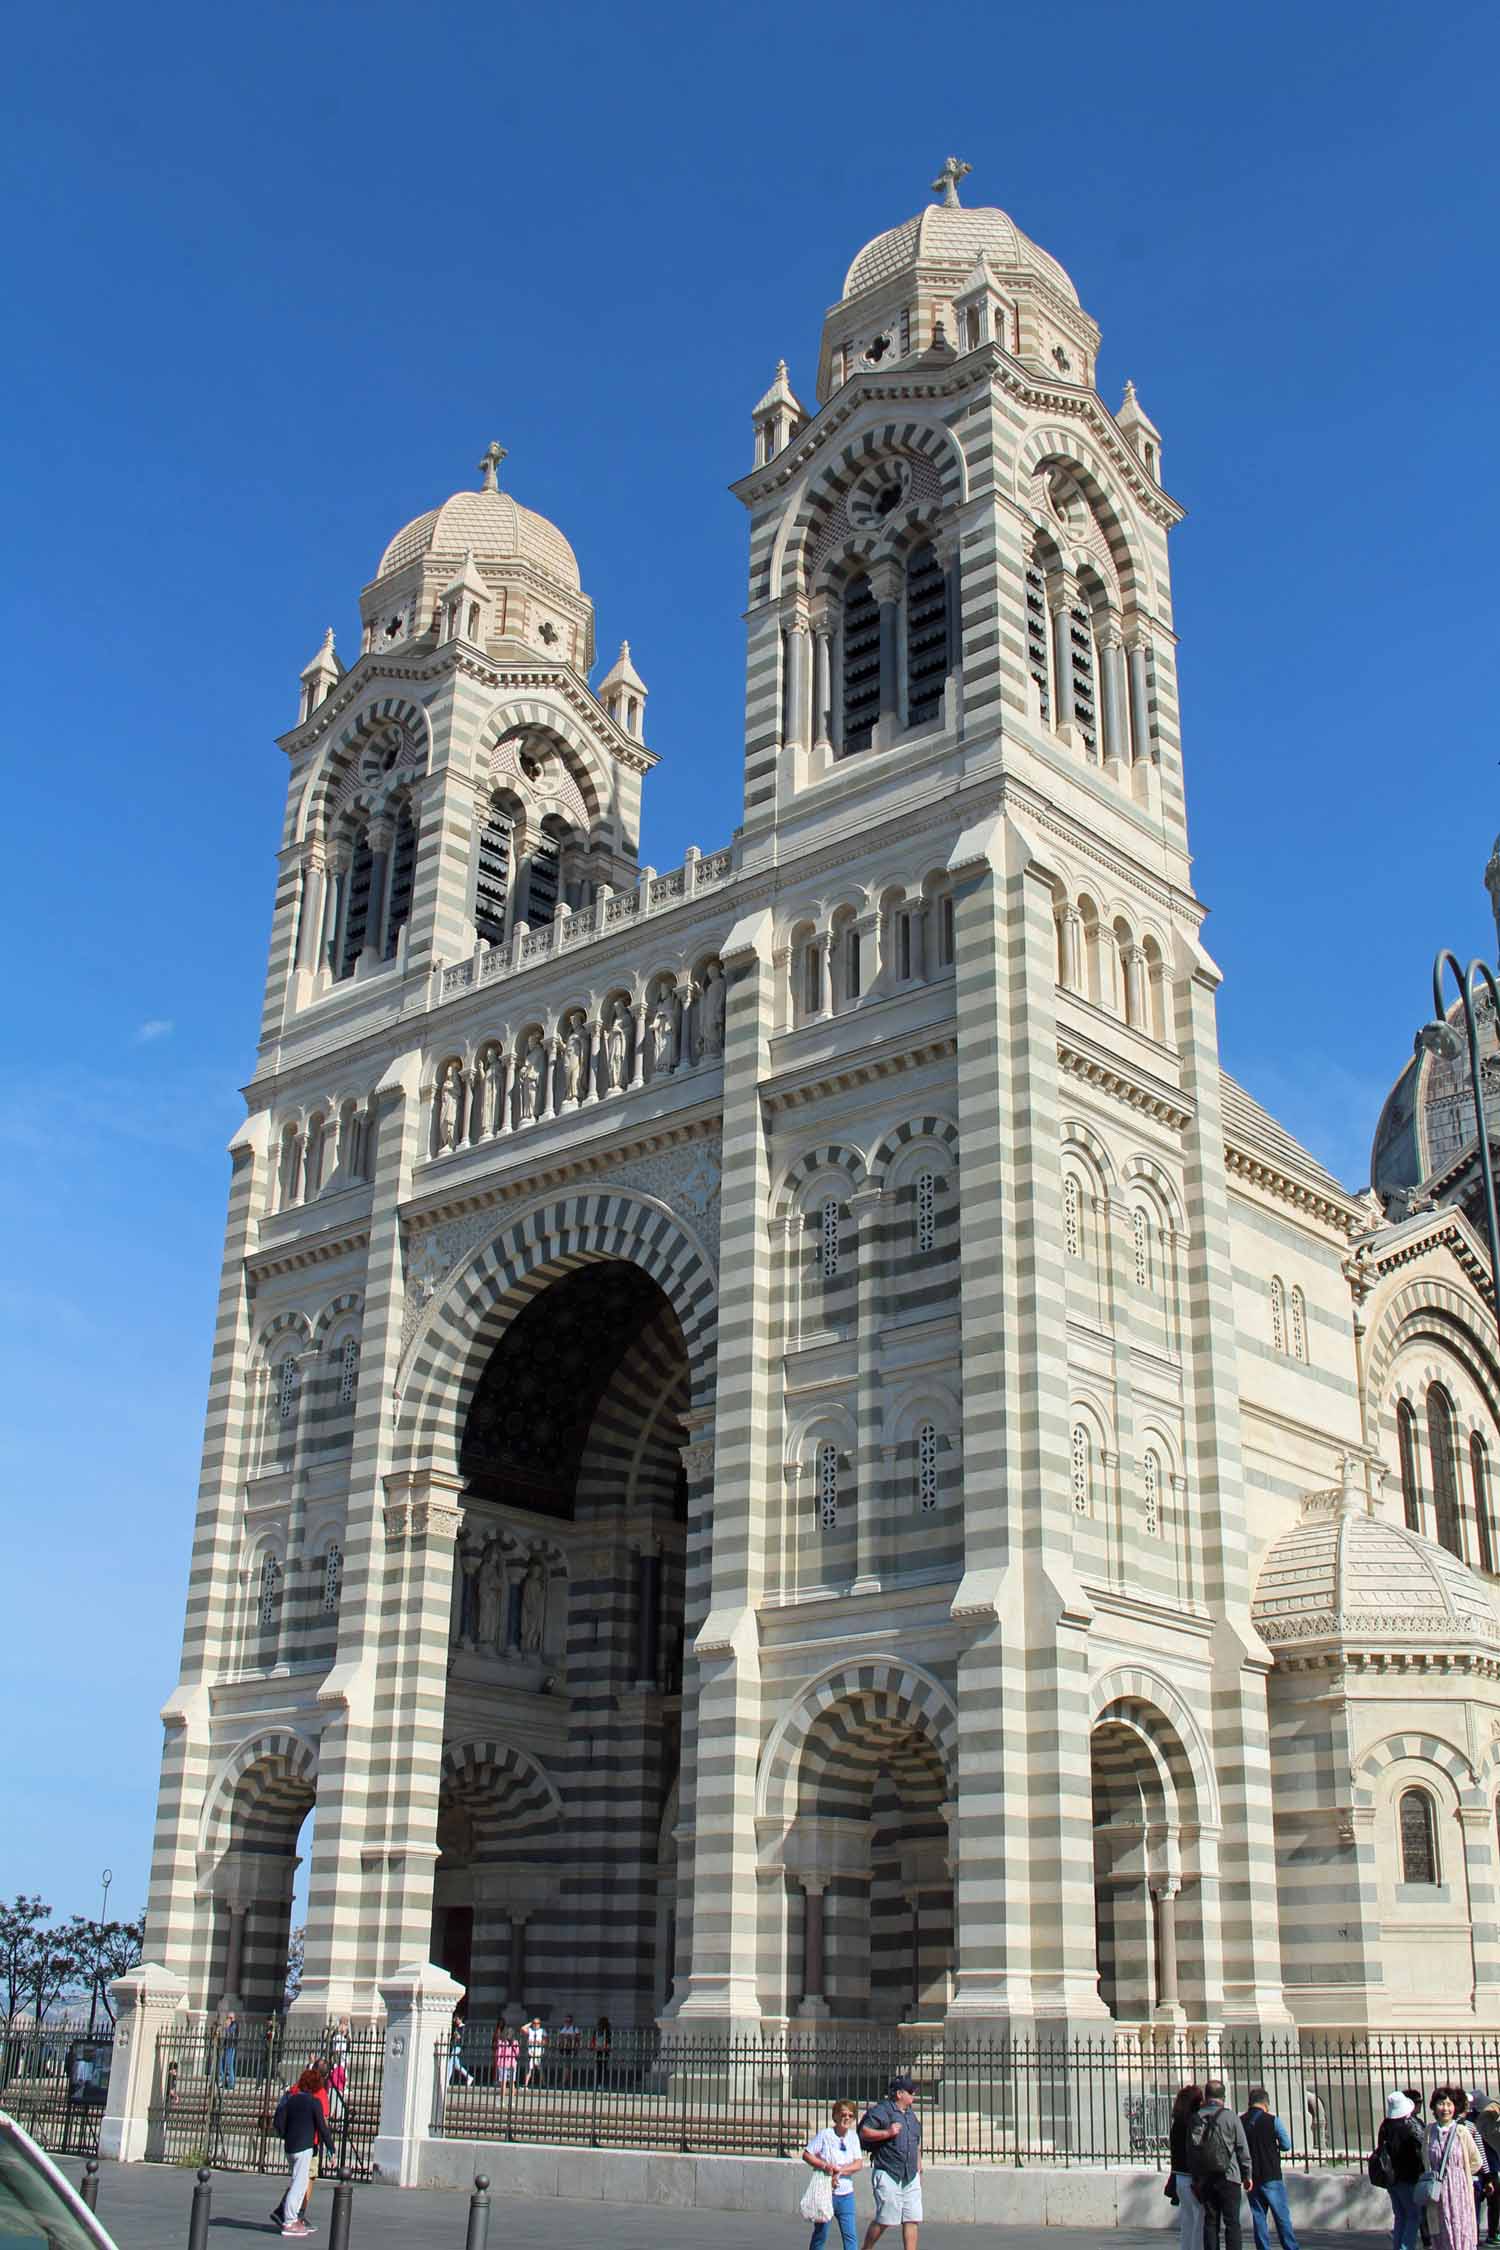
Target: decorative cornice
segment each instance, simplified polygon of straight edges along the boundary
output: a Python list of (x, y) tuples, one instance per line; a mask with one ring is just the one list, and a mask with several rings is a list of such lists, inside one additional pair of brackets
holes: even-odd
[(1235, 1176), (1350, 1237), (1359, 1230), (1360, 1218), (1351, 1198), (1334, 1196), (1300, 1179), (1265, 1156), (1226, 1142), (1225, 1153), (1226, 1169)]
[(1357, 1254), (1364, 1276), (1379, 1279), (1408, 1265), (1433, 1248), (1447, 1248), (1477, 1291), (1487, 1301), (1493, 1301), (1494, 1285), (1487, 1258), (1464, 1213), (1446, 1205), (1441, 1210), (1421, 1215), (1421, 1223), (1408, 1225), (1383, 1245), (1378, 1235), (1361, 1244)]
[(254, 1282), (325, 1263), (347, 1255), (367, 1251), (370, 1239), (370, 1227), (367, 1223), (355, 1228), (331, 1231), (309, 1238), (300, 1238), (262, 1252), (251, 1252), (246, 1259), (246, 1269)]
[(560, 1155), (550, 1164), (531, 1165), (506, 1180), (487, 1180), (466, 1190), (413, 1197), (401, 1206), (402, 1222), (414, 1237), (439, 1225), (588, 1179), (601, 1189), (610, 1187), (618, 1167), (700, 1140), (717, 1142), (721, 1129), (721, 1117), (697, 1115), (602, 1147), (593, 1147), (569, 1159)]
[(846, 1064), (831, 1067), (826, 1061), (815, 1067), (815, 1073), (791, 1082), (772, 1085), (762, 1092), (762, 1106), (767, 1117), (845, 1093), (929, 1063), (953, 1057), (957, 1050), (956, 1036), (950, 1032), (919, 1041), (900, 1051), (861, 1059), (853, 1058)]
[(1127, 1074), (1121, 1066), (1060, 1038), (1057, 1045), (1058, 1061), (1063, 1071), (1178, 1132), (1186, 1131), (1194, 1113), (1171, 1089), (1159, 1084), (1149, 1084)]

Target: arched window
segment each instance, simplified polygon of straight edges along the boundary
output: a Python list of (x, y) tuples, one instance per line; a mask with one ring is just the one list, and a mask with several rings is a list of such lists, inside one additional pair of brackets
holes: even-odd
[(1151, 1273), (1149, 1223), (1145, 1210), (1137, 1204), (1132, 1211), (1132, 1236), (1134, 1281), (1137, 1288), (1148, 1292), (1151, 1287)]
[(936, 1510), (939, 1496), (937, 1459), (938, 1453), (938, 1438), (935, 1425), (930, 1421), (925, 1421), (920, 1425), (917, 1435), (917, 1477), (920, 1512), (929, 1513)]
[(832, 1440), (819, 1444), (817, 1459), (819, 1521), (821, 1529), (836, 1529), (838, 1520), (839, 1459), (837, 1446)]
[(916, 1182), (916, 1246), (919, 1253), (930, 1253), (935, 1245), (935, 1199), (936, 1183), (934, 1171), (924, 1168), (918, 1175)]
[(1082, 1258), (1083, 1251), (1081, 1196), (1080, 1185), (1076, 1175), (1070, 1172), (1064, 1174), (1063, 1189), (1063, 1231), (1065, 1256), (1074, 1259)]
[(294, 1417), (296, 1406), (298, 1382), (298, 1370), (295, 1356), (290, 1355), (280, 1363), (277, 1373), (277, 1419), (284, 1424), (289, 1423)]
[(352, 862), (347, 875), (347, 903), (344, 918), (344, 940), (336, 975), (341, 979), (351, 976), (364, 947), (367, 932), (373, 862), (367, 831), (361, 830), (354, 842)]
[(360, 1348), (358, 1339), (352, 1335), (345, 1339), (341, 1352), (338, 1398), (340, 1405), (350, 1405), (355, 1397), (357, 1382)]
[(1399, 1802), (1398, 1815), (1402, 1882), (1406, 1884), (1435, 1885), (1440, 1881), (1434, 1805), (1430, 1792), (1414, 1786), (1404, 1791)]
[(823, 1201), (821, 1213), (820, 1261), (822, 1275), (826, 1281), (835, 1278), (839, 1272), (840, 1256), (841, 1215), (838, 1199), (830, 1196)]
[(1305, 1363), (1307, 1359), (1307, 1346), (1305, 1300), (1301, 1288), (1295, 1285), (1290, 1291), (1289, 1304), (1289, 1332), (1291, 1357)]
[(1397, 1403), (1396, 1414), (1400, 1476), (1405, 1527), (1417, 1532), (1421, 1532), (1421, 1494), (1418, 1470), (1415, 1413), (1409, 1402), (1402, 1400)]
[(1146, 1536), (1157, 1537), (1160, 1531), (1161, 1465), (1159, 1455), (1152, 1449), (1148, 1449), (1142, 1458), (1143, 1523)]
[(1476, 1431), (1470, 1438), (1470, 1465), (1477, 1550), (1481, 1569), (1492, 1574), (1495, 1567), (1494, 1539), (1490, 1510), (1489, 1477), (1487, 1451), (1483, 1437)]
[(478, 834), (475, 916), (476, 933), (483, 944), (496, 945), (505, 942), (513, 855), (514, 820), (498, 801), (493, 801)]
[(413, 898), (416, 858), (416, 826), (409, 800), (403, 799), (397, 811), (390, 866), (388, 901), (382, 959), (392, 959), (396, 954), (400, 933), (409, 918)]
[(1436, 1535), (1439, 1543), (1458, 1558), (1464, 1559), (1458, 1501), (1453, 1408), (1447, 1393), (1440, 1385), (1429, 1386), (1426, 1400), (1428, 1439), (1432, 1478)]
[(1285, 1290), (1280, 1277), (1272, 1275), (1270, 1286), (1270, 1305), (1273, 1348), (1280, 1353), (1286, 1350)]
[(1081, 1423), (1074, 1423), (1071, 1434), (1071, 1488), (1074, 1513), (1087, 1517), (1093, 1513), (1092, 1483), (1092, 1447), (1088, 1429)]
[(867, 578), (860, 575), (849, 584), (844, 599), (842, 638), (843, 753), (848, 754), (870, 746), (880, 704), (880, 636), (879, 609)]
[(941, 712), (948, 661), (947, 587), (945, 574), (931, 546), (923, 545), (910, 556), (906, 579), (907, 724), (914, 727), (930, 720)]
[(325, 1562), (321, 1608), (323, 1614), (328, 1615), (337, 1611), (340, 1595), (343, 1564), (342, 1550), (336, 1542), (328, 1547)]
[(280, 1562), (274, 1554), (268, 1553), (263, 1560), (260, 1573), (258, 1599), (258, 1622), (263, 1632), (272, 1628), (276, 1621), (282, 1575)]

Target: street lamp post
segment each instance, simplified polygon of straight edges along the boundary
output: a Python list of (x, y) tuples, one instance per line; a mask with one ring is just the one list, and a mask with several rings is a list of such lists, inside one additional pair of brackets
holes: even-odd
[(1433, 973), (1433, 1019), (1417, 1034), (1416, 1048), (1449, 1063), (1459, 1060), (1464, 1043), (1457, 1028), (1449, 1019), (1443, 996), (1445, 973), (1451, 970), (1462, 1005), (1474, 1103), (1477, 1143), (1491, 1271), (1492, 1311), (1500, 1327), (1500, 1226), (1484, 1094), (1475, 999), (1476, 980), (1486, 985), (1496, 1022), (1500, 1027), (1500, 989), (1489, 966), (1476, 957), (1464, 972), (1455, 954), (1444, 948), (1436, 957)]
[(100, 1916), (96, 1929), (96, 1950), (91, 1992), (91, 2000), (89, 2024), (89, 2037), (94, 2035), (100, 1986), (104, 1932), (107, 1915), (107, 1900), (113, 1879), (112, 1870), (106, 1866), (101, 1875), (102, 1892)]

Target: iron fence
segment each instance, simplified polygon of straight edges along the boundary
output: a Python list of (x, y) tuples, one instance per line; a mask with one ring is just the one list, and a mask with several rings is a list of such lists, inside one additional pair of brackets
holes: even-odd
[(320, 2163), (323, 2171), (345, 2170), (352, 2179), (369, 2178), (379, 2124), (384, 2035), (380, 2026), (316, 2028), (277, 2019), (243, 2019), (232, 2042), (217, 2022), (200, 2020), (172, 2021), (159, 2033), (150, 2105), (148, 2153), (154, 2160), (233, 2171), (279, 2172), (285, 2165), (283, 2146), (273, 2127), (279, 2099), (311, 2062), (320, 2062), (333, 2073), (327, 2102), (331, 2145)]
[(865, 2106), (900, 2072), (917, 2084), (927, 2162), (1167, 2167), (1172, 2102), (1180, 2086), (1222, 2076), (1236, 2107), (1245, 2108), (1251, 2088), (1263, 2085), (1294, 2139), (1287, 2166), (1309, 2170), (1362, 2168), (1391, 2090), (1449, 2084), (1500, 2089), (1500, 2036), (1252, 2039), (1229, 2033), (1197, 2039), (1113, 2038), (1070, 2043), (985, 2042), (956, 2034), (788, 2036), (715, 2042), (652, 2031), (618, 2032), (600, 2049), (585, 2030), (575, 2048), (553, 2034), (539, 2051), (503, 2026), (469, 2023), (459, 2046), (443, 2042), (435, 2058), (432, 2130), (441, 2137), (708, 2154), (794, 2156), (826, 2121), (834, 2098)]
[(0, 2108), (7, 2109), (43, 2148), (55, 2153), (89, 2156), (98, 2154), (100, 2119), (106, 2102), (113, 2048), (112, 2027), (92, 2035), (78, 2025), (42, 2025), (12, 2021), (0, 2024)]

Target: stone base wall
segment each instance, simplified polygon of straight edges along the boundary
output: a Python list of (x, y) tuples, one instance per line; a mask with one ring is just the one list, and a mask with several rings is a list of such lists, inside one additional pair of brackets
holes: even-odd
[[(469, 2191), (476, 2173), (488, 2175), (494, 2204), (533, 2198), (755, 2213), (793, 2219), (809, 2173), (794, 2159), (697, 2156), (435, 2139), (421, 2144), (417, 2185)], [(1177, 2227), (1177, 2213), (1162, 2195), (1164, 2172), (1157, 2170), (938, 2165), (923, 2172), (925, 2213), (929, 2221), (1039, 2227)], [(1355, 2172), (1286, 2176), (1290, 2208), (1297, 2226), (1338, 2231), (1390, 2229), (1390, 2199)], [(855, 2188), (861, 2232), (871, 2213), (868, 2180)]]

